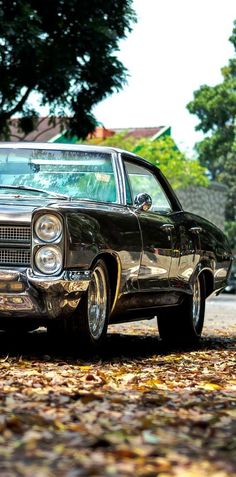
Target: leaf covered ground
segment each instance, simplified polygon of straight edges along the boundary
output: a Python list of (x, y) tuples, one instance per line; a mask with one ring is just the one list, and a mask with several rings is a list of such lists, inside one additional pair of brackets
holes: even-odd
[(51, 343), (44, 331), (33, 332), (24, 338), (0, 334), (0, 473), (1, 477), (78, 477), (82, 476), (105, 477), (133, 476), (138, 477), (205, 477), (209, 476), (220, 477), (236, 476), (236, 377), (235, 352), (236, 324), (231, 323), (230, 327), (207, 331), (198, 349), (190, 349), (186, 351), (166, 349), (159, 340), (155, 328), (145, 323), (136, 325), (121, 325), (111, 328), (106, 345), (101, 354), (91, 357), (75, 355), (61, 343)]

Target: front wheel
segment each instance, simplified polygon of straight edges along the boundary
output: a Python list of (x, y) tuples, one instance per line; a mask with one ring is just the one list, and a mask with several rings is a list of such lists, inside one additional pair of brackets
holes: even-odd
[(73, 335), (83, 347), (97, 347), (103, 342), (107, 332), (110, 308), (110, 291), (107, 268), (104, 261), (101, 259), (96, 263), (92, 272), (91, 278), (88, 289), (79, 306), (77, 312), (74, 316), (71, 324)]
[(205, 308), (205, 280), (203, 275), (199, 275), (195, 277), (193, 284), (193, 292), (191, 296), (187, 296), (179, 307), (169, 308), (161, 311), (157, 318), (159, 332), (161, 339), (172, 344), (183, 344), (185, 345), (192, 344), (200, 339), (201, 334), (204, 322)]

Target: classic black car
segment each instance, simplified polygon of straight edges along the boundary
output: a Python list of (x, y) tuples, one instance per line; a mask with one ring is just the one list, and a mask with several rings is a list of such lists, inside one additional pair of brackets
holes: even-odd
[(30, 330), (44, 325), (51, 331), (62, 328), (67, 335), (77, 337), (82, 344), (97, 345), (103, 341), (109, 324), (156, 317), (161, 339), (176, 343), (191, 343), (200, 337), (204, 321), (205, 299), (213, 294), (218, 294), (226, 287), (232, 256), (226, 237), (217, 227), (196, 215), (184, 211), (175, 194), (160, 170), (134, 154), (114, 148), (59, 144), (1, 143), (0, 150), (0, 329)]

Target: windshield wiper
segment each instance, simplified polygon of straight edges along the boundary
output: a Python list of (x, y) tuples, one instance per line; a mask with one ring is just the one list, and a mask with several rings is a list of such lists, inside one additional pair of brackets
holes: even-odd
[(21, 185), (17, 186), (13, 185), (0, 185), (0, 189), (5, 189), (22, 190), (38, 192), (44, 194), (50, 198), (54, 198), (70, 200), (70, 197), (65, 195), (48, 191), (42, 189), (25, 186)]

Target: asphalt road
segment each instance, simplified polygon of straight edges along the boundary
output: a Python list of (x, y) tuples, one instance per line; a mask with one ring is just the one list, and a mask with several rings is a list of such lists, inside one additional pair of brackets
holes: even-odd
[[(232, 327), (236, 329), (236, 294), (229, 294), (223, 293), (217, 297), (211, 298), (206, 301), (206, 306), (204, 328), (203, 334), (212, 334), (215, 330), (221, 334), (225, 331)], [(136, 322), (136, 326), (135, 323), (131, 323), (130, 326), (134, 327), (145, 327), (145, 323), (156, 329), (157, 325), (156, 322), (156, 318), (147, 322), (144, 321)], [(124, 327), (129, 327), (130, 324), (125, 324)]]
[(224, 293), (217, 297), (210, 299), (206, 301), (206, 309), (204, 330), (206, 331), (214, 329), (220, 330), (220, 329), (224, 330), (230, 327), (236, 327), (236, 294), (226, 294)]

